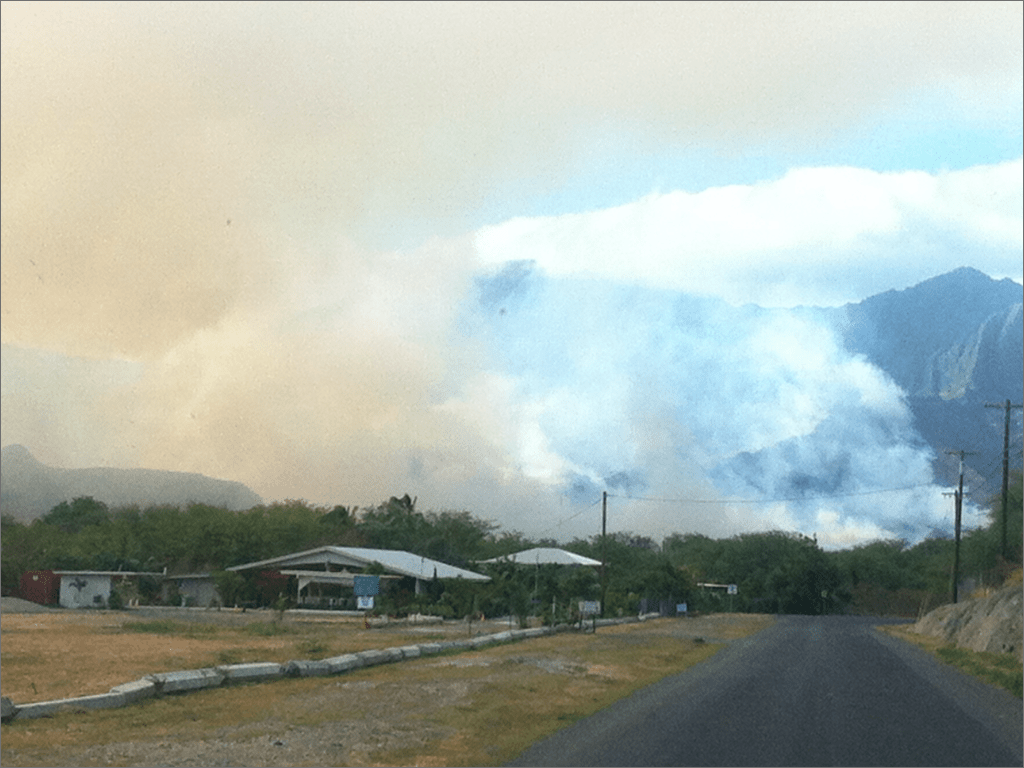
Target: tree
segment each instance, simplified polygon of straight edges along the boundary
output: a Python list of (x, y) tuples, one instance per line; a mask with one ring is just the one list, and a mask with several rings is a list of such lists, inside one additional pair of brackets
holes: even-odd
[(246, 585), (246, 579), (236, 571), (221, 570), (213, 572), (212, 577), (222, 604), (228, 606), (236, 605), (243, 599), (243, 595)]
[(738, 594), (732, 605), (738, 610), (815, 614), (838, 609), (836, 595), (841, 584), (837, 567), (819, 548), (813, 539), (798, 533), (772, 531), (764, 533), (742, 534), (721, 542), (719, 547), (703, 547), (705, 554), (714, 552), (715, 560), (702, 564), (703, 577), (710, 582), (738, 584)]
[(359, 525), (360, 530), (366, 538), (369, 546), (377, 548), (406, 550), (418, 554), (425, 554), (424, 548), (428, 539), (428, 525), (424, 515), (415, 509), (415, 501), (406, 494), (402, 498), (392, 497), (387, 501), (364, 513)]
[(45, 568), (44, 554), (46, 550), (46, 539), (39, 535), (41, 526), (36, 526), (34, 531), (30, 527), (7, 515), (3, 515), (0, 519), (0, 541), (2, 541), (2, 556), (0, 556), (0, 587), (3, 595), (15, 595), (19, 593), (21, 576), (25, 571)]
[(59, 528), (66, 533), (77, 533), (87, 526), (100, 525), (109, 521), (109, 512), (106, 504), (89, 497), (77, 497), (70, 503), (62, 502), (41, 518), (42, 522)]
[(492, 523), (477, 518), (467, 511), (444, 511), (440, 513), (427, 513), (424, 517), (424, 533), (427, 537), (423, 544), (420, 554), (461, 567), (469, 567), (475, 560), (485, 559), (486, 543), (497, 526)]

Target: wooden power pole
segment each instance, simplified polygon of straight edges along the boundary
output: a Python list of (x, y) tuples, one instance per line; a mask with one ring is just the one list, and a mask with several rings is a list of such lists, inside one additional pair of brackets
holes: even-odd
[(955, 499), (955, 543), (952, 590), (953, 603), (958, 603), (958, 591), (960, 556), (961, 527), (964, 477), (964, 457), (972, 452), (962, 451), (950, 451), (946, 453), (959, 456), (959, 477), (958, 488), (954, 495)]
[(600, 572), (601, 588), (600, 616), (605, 617), (605, 606), (607, 590), (606, 563), (606, 551), (607, 553), (606, 539), (607, 501), (608, 495), (607, 491), (603, 491), (602, 502), (602, 526), (601, 549), (601, 568)]
[(985, 407), (1005, 408), (1002, 474), (1001, 505), (1001, 554), (1004, 560), (1008, 559), (1007, 527), (1008, 523), (1008, 486), (1009, 464), (1009, 445), (1010, 415), (1011, 409), (1024, 407), (1018, 404), (1012, 404), (1008, 398), (1004, 404), (985, 404)]

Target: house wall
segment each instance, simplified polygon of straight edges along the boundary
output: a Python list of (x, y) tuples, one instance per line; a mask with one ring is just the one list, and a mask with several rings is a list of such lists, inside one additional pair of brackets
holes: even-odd
[(60, 606), (69, 608), (106, 607), (110, 597), (112, 585), (112, 578), (107, 575), (71, 574), (61, 576), (60, 593)]
[(41, 571), (30, 571), (23, 574), (20, 581), (20, 597), (42, 605), (52, 605), (59, 602), (60, 581), (58, 577), (50, 569)]
[(212, 579), (206, 578), (182, 578), (177, 580), (179, 594), (187, 601), (187, 605), (201, 607), (207, 607), (220, 604), (219, 594)]

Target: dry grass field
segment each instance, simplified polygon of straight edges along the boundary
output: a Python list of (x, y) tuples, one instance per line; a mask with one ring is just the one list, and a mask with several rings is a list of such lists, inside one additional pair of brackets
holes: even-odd
[[(428, 657), (327, 678), (287, 679), (260, 685), (221, 688), (182, 696), (168, 696), (118, 710), (76, 713), (3, 725), (2, 765), (494, 765), (508, 760), (538, 739), (646, 685), (707, 658), (727, 641), (760, 630), (773, 620), (765, 616), (720, 615), (694, 619), (668, 619), (601, 628), (594, 634), (567, 633), (457, 654)], [(225, 617), (220, 621), (137, 618), (130, 613), (3, 615), (0, 628), (3, 694), (18, 702), (102, 691), (154, 671), (195, 668), (223, 663), (320, 658), (363, 649), (424, 642), (468, 633), (466, 624), (417, 627), (403, 625), (367, 630), (358, 622), (285, 619)], [(505, 624), (472, 628), (499, 632)]]
[(236, 613), (232, 611), (206, 612), (63, 611), (32, 614), (5, 614), (0, 617), (1, 668), (0, 693), (16, 703), (39, 701), (107, 692), (111, 687), (152, 673), (258, 661), (285, 662), (294, 659), (317, 659), (373, 648), (407, 645), (445, 637), (445, 631), (424, 626), (407, 631), (407, 625), (397, 624), (395, 629), (366, 631), (361, 620), (348, 617), (296, 618), (271, 611)]

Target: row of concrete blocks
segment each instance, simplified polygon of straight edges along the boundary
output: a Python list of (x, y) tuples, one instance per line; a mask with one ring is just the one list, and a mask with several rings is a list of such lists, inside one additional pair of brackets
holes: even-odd
[(20, 705), (13, 704), (7, 697), (2, 700), (2, 721), (38, 718), (66, 712), (124, 707), (142, 700), (166, 694), (177, 694), (219, 687), (226, 684), (257, 683), (288, 677), (315, 677), (341, 674), (352, 670), (452, 651), (472, 650), (495, 644), (554, 633), (551, 628), (532, 628), (479, 636), (469, 639), (363, 651), (321, 660), (294, 660), (284, 664), (265, 662), (225, 665), (209, 668), (152, 674), (136, 681), (114, 686), (108, 693)]

